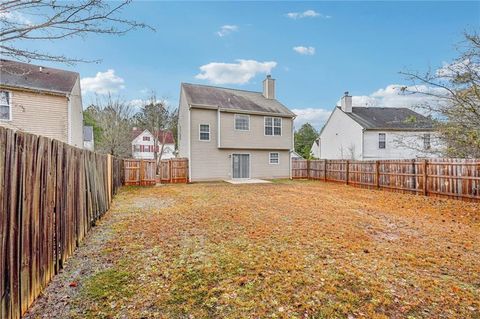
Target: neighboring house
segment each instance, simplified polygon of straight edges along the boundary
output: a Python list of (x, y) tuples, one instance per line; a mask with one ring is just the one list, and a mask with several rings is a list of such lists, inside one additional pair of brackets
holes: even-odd
[(318, 137), (313, 143), (311, 149), (311, 153), (313, 157), (313, 158), (318, 159), (320, 158), (320, 140)]
[(291, 159), (294, 160), (303, 160), (304, 158), (299, 154), (295, 151), (292, 151), (291, 154)]
[(160, 158), (163, 159), (169, 159), (175, 157), (175, 143), (172, 132), (168, 131), (162, 131), (156, 132), (157, 140), (157, 144), (155, 147), (155, 142), (154, 135), (148, 130), (134, 128), (132, 132), (132, 157), (136, 159), (154, 159), (156, 151), (159, 157), (162, 150), (162, 141), (164, 141), (163, 151)]
[(322, 159), (354, 159), (363, 160), (386, 159), (403, 159), (429, 156), (434, 147), (438, 148), (439, 144), (433, 141), (434, 133), (432, 120), (407, 108), (381, 107), (352, 107), (352, 97), (346, 92), (341, 101), (341, 106), (335, 108), (319, 134), (318, 152), (316, 148), (311, 151), (320, 153), (318, 157)]
[(83, 148), (83, 115), (79, 73), (0, 59), (0, 125), (13, 129), (24, 131), (53, 138), (77, 147)]
[(270, 179), (275, 178), (285, 178), (290, 176), (290, 152), (293, 148), (293, 121), (295, 114), (275, 99), (275, 80), (268, 76), (263, 83), (263, 92), (257, 92), (184, 83), (181, 85), (178, 129), (179, 143), (179, 156), (189, 158), (189, 174), (191, 181), (210, 180), (260, 178)]
[(85, 149), (92, 151), (94, 151), (94, 139), (93, 126), (84, 126), (83, 131), (83, 139), (84, 137), (83, 145)]

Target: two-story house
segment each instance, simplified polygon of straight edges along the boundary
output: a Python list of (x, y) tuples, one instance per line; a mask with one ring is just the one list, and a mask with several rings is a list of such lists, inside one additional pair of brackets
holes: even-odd
[[(132, 132), (132, 157), (136, 159), (155, 159), (155, 152), (157, 152), (157, 158), (164, 159), (169, 159), (175, 157), (175, 143), (172, 132), (168, 131), (160, 131), (156, 132), (156, 140), (153, 135), (148, 129), (142, 129), (134, 128)], [(156, 146), (155, 144), (155, 140), (157, 141)], [(163, 142), (163, 148), (161, 147)]]
[(353, 107), (352, 98), (347, 91), (341, 100), (341, 106), (336, 106), (320, 133), (318, 138), (312, 145), (312, 153), (314, 157), (324, 159), (347, 159), (366, 160), (389, 159), (405, 159), (432, 156), (441, 146), (435, 133), (432, 120), (408, 108), (390, 107)]
[(185, 83), (181, 85), (178, 128), (179, 156), (189, 158), (189, 175), (191, 181), (260, 178), (264, 179), (285, 178), (290, 177), (290, 153), (293, 148), (293, 121), (295, 114), (275, 99), (275, 80), (268, 76), (263, 82), (263, 92), (257, 92)]
[(59, 140), (77, 147), (83, 148), (83, 113), (79, 73), (1, 59), (0, 64), (0, 126), (6, 127), (17, 130), (21, 130)]

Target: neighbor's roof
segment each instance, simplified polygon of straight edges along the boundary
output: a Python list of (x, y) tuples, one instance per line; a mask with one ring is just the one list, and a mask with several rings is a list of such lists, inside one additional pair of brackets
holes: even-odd
[(433, 121), (430, 119), (410, 109), (406, 108), (380, 107), (352, 107), (352, 113), (344, 112), (364, 128), (372, 130), (429, 130), (433, 129)]
[(83, 130), (84, 141), (88, 142), (93, 141), (93, 127), (91, 126), (85, 126), (84, 125)]
[(0, 59), (0, 85), (51, 92), (66, 94), (70, 93), (79, 77), (79, 73), (57, 69), (13, 61)]
[(272, 114), (289, 117), (295, 117), (295, 114), (282, 104), (275, 99), (266, 99), (261, 92), (250, 91), (194, 84), (182, 83), (182, 87), (185, 93), (188, 104), (196, 106), (207, 106), (218, 107), (224, 110), (253, 112)]
[[(160, 143), (163, 139), (165, 140), (165, 144), (173, 144), (175, 143), (174, 139), (173, 134), (171, 131), (167, 131), (161, 130), (162, 131), (157, 131), (157, 138)], [(145, 129), (134, 128), (132, 131), (132, 140), (133, 140), (139, 136), (139, 135), (145, 131)]]

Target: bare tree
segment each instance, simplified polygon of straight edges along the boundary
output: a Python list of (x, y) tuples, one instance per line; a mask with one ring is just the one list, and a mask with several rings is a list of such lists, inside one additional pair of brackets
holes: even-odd
[[(148, 129), (154, 137), (154, 141), (155, 149), (154, 156), (158, 164), (163, 154), (167, 135), (167, 133), (175, 119), (176, 111), (170, 108), (165, 98), (158, 100), (155, 92), (152, 92), (150, 97), (143, 104), (139, 112), (135, 116), (135, 121), (140, 128), (144, 129)], [(157, 153), (157, 147), (160, 143), (159, 151)]]
[(109, 154), (120, 157), (131, 157), (131, 140), (132, 118), (133, 107), (118, 97), (112, 97), (110, 94), (106, 96), (98, 97), (97, 96), (96, 103), (88, 107), (86, 111), (101, 129), (100, 139), (96, 143), (96, 149), (100, 152)]
[(34, 60), (53, 61), (66, 63), (85, 62), (92, 62), (83, 59), (51, 54), (45, 51), (39, 51), (26, 48), (25, 43), (32, 41), (59, 40), (74, 37), (83, 37), (89, 34), (100, 34), (121, 35), (133, 29), (140, 28), (152, 28), (146, 24), (123, 18), (119, 14), (124, 7), (130, 4), (131, 0), (125, 0), (118, 2), (111, 2), (99, 0), (58, 1), (51, 0), (6, 0), (0, 2), (0, 55), (26, 61)]
[(417, 106), (435, 118), (435, 126), (440, 138), (445, 145), (444, 155), (455, 157), (480, 157), (480, 36), (476, 34), (465, 34), (465, 40), (459, 47), (460, 56), (452, 62), (435, 71), (422, 74), (415, 72), (401, 72), (412, 81), (413, 85), (403, 88), (404, 94), (419, 94), (427, 97), (426, 102)]

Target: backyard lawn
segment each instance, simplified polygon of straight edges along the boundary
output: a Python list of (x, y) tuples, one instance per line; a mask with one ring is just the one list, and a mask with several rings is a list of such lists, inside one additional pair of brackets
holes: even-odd
[(213, 183), (122, 189), (115, 199), (113, 206), (70, 260), (63, 273), (56, 277), (36, 303), (27, 317), (66, 318), (285, 318), (480, 318), (480, 211), (479, 204), (355, 188), (338, 184), (309, 181), (279, 181), (272, 184), (236, 185)]

